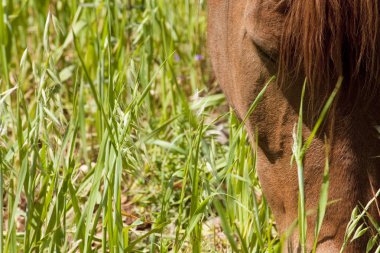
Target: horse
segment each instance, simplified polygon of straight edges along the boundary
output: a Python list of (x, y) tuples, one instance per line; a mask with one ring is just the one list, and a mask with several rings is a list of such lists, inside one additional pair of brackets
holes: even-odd
[[(298, 218), (298, 177), (296, 168), (290, 161), (293, 154), (292, 150), (294, 143), (293, 129), (300, 116), (301, 95), (304, 86), (303, 106), (302, 139), (307, 140), (327, 100), (335, 88), (339, 79), (343, 78), (340, 88), (303, 160), (304, 186), (306, 210), (314, 210), (307, 219), (306, 249), (310, 252), (315, 238), (318, 242), (316, 252), (339, 252), (344, 241), (345, 232), (354, 207), (365, 206), (371, 199), (375, 199), (368, 212), (375, 221), (380, 222), (379, 199), (375, 197), (380, 187), (380, 141), (378, 128), (380, 117), (380, 3), (376, 0), (208, 0), (208, 51), (214, 73), (229, 103), (241, 120), (246, 116), (252, 103), (274, 75), (276, 79), (267, 86), (259, 104), (245, 122), (250, 141), (258, 144), (257, 172), (263, 192), (272, 211), (279, 232), (284, 233)], [(319, 237), (314, 238), (315, 216), (327, 158), (329, 166), (328, 204)], [(367, 233), (347, 246), (345, 252), (364, 252), (371, 233)], [(300, 239), (297, 230), (288, 239), (284, 252), (296, 252), (300, 250)]]

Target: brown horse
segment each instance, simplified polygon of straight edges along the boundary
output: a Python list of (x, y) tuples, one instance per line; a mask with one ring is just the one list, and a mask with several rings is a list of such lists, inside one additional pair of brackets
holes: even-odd
[[(214, 72), (229, 102), (240, 118), (244, 118), (252, 102), (270, 78), (276, 74), (276, 81), (270, 85), (259, 105), (246, 123), (246, 127), (252, 142), (258, 141), (258, 173), (262, 188), (273, 212), (279, 231), (283, 232), (297, 219), (298, 197), (297, 170), (290, 165), (293, 142), (293, 128), (298, 119), (302, 85), (307, 80), (304, 111), (303, 138), (308, 138), (324, 104), (334, 88), (339, 77), (343, 75), (344, 80), (338, 94), (316, 137), (313, 141), (304, 160), (304, 178), (307, 210), (315, 210), (318, 202), (326, 156), (326, 139), (329, 149), (330, 175), (329, 200), (335, 202), (328, 206), (318, 242), (317, 252), (339, 252), (352, 210), (358, 205), (364, 205), (373, 198), (380, 186), (380, 144), (379, 133), (375, 128), (380, 122), (380, 4), (377, 0), (208, 0), (208, 44)], [(345, 252), (364, 252), (370, 232), (349, 245)], [(312, 248), (315, 216), (311, 215), (308, 219), (307, 248)], [(294, 233), (287, 243), (289, 251), (296, 251), (299, 247), (298, 233)], [(379, 198), (369, 211), (376, 221), (380, 221), (379, 202)], [(259, 140), (253, 140), (257, 129)]]

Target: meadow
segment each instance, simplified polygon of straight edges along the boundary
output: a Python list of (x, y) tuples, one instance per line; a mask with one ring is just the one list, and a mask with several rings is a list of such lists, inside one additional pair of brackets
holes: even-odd
[[(262, 194), (255, 170), (256, 154), (249, 144), (245, 130), (229, 108), (215, 81), (207, 58), (206, 41), (206, 1), (140, 0), (104, 0), (92, 1), (70, 0), (4, 0), (0, 7), (0, 40), (0, 196), (0, 225), (0, 252), (279, 252), (284, 238), (277, 233), (272, 215)], [(358, 237), (364, 229), (350, 231)]]

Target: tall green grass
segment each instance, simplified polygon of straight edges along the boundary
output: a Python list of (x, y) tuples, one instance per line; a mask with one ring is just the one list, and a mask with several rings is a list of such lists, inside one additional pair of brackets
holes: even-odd
[[(93, 252), (165, 252), (172, 251), (217, 252), (231, 249), (264, 250), (278, 245), (269, 209), (261, 195), (254, 169), (255, 159), (247, 142), (245, 133), (234, 116), (219, 109), (225, 103), (223, 95), (216, 93), (205, 60), (205, 2), (156, 0), (150, 1), (28, 1), (4, 1), (0, 8), (1, 50), (1, 92), (0, 181), (3, 207), (0, 252)], [(230, 230), (226, 237), (222, 231), (223, 227)], [(225, 145), (230, 135), (230, 147)]]
[[(303, 161), (308, 149), (317, 133), (327, 114), (341, 86), (343, 78), (340, 77), (335, 88), (323, 108), (310, 134), (304, 143), (303, 140), (303, 114), (304, 112), (303, 101), (307, 84), (307, 80), (305, 80), (302, 91), (298, 122), (295, 127), (293, 135), (294, 139), (293, 152), (293, 159), (295, 160), (297, 169), (299, 194), (298, 201), (298, 220), (300, 251), (303, 253), (307, 253), (307, 219), (306, 200), (304, 182), (304, 168)], [(329, 178), (329, 160), (328, 147), (326, 143), (326, 160), (325, 167), (318, 205), (315, 226), (314, 239), (312, 252), (316, 252), (319, 233), (323, 222), (328, 200)]]
[[(206, 34), (205, 1), (137, 0), (90, 1), (70, 0), (4, 0), (0, 6), (0, 189), (1, 198), (0, 221), (0, 252), (260, 252), (279, 252), (283, 246), (281, 238), (277, 233), (269, 208), (262, 194), (256, 174), (256, 149), (249, 146), (243, 126), (231, 112), (221, 110), (227, 103), (215, 87), (206, 61), (205, 38)], [(248, 116), (260, 100), (260, 95), (252, 106)]]

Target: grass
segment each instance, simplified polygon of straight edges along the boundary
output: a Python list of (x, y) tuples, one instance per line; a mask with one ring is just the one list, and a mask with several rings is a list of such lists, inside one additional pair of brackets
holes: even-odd
[(2, 252), (90, 252), (94, 251), (109, 252), (188, 252), (216, 252), (243, 248), (247, 251), (277, 247), (278, 242), (268, 206), (262, 197), (254, 169), (255, 159), (246, 140), (246, 134), (233, 114), (219, 109), (226, 104), (223, 96), (216, 89), (205, 60), (205, 2), (179, 1), (98, 1), (86, 3), (68, 0), (64, 1), (5, 1), (0, 10), (5, 22), (0, 24), (1, 37), (1, 109), (0, 166), (3, 213), (1, 217), (4, 223), (0, 248)]
[[(283, 240), (276, 231), (272, 216), (261, 190), (255, 171), (256, 154), (247, 141), (247, 135), (242, 125), (226, 107), (225, 99), (214, 85), (206, 59), (205, 38), (206, 34), (205, 1), (137, 0), (108, 0), (88, 2), (76, 0), (46, 0), (42, 1), (8, 0), (0, 5), (0, 33), (0, 189), (1, 200), (0, 252), (259, 252), (280, 252)], [(347, 239), (360, 236), (363, 227), (355, 228), (363, 214), (356, 209)], [(260, 95), (251, 107), (250, 114), (260, 100)], [(302, 156), (298, 156), (297, 164), (302, 165)], [(323, 219), (323, 208), (319, 217)]]

